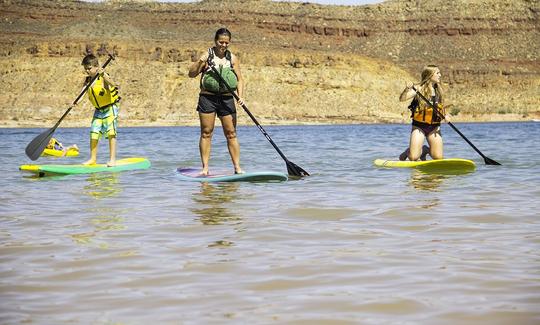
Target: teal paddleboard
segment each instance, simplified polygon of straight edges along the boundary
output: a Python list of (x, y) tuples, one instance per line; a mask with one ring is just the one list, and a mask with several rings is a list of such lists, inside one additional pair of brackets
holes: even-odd
[(22, 165), (18, 168), (22, 171), (33, 173), (39, 176), (56, 175), (86, 174), (104, 172), (117, 172), (129, 170), (146, 169), (150, 167), (151, 165), (149, 160), (145, 158), (137, 158), (128, 158), (117, 160), (115, 166), (109, 167), (105, 164), (84, 165), (80, 164), (32, 165)]
[(177, 171), (180, 178), (185, 181), (206, 182), (234, 182), (245, 181), (249, 182), (280, 181), (284, 181), (288, 180), (288, 176), (286, 174), (279, 172), (266, 171), (256, 172), (248, 172), (241, 174), (236, 174), (230, 171), (216, 170), (211, 170), (209, 175), (200, 175), (201, 168), (178, 168)]
[(379, 167), (396, 168), (414, 168), (425, 172), (442, 173), (466, 173), (474, 171), (476, 167), (474, 162), (470, 160), (457, 158), (451, 158), (445, 159), (419, 161), (401, 161), (378, 159), (374, 160), (374, 165)]

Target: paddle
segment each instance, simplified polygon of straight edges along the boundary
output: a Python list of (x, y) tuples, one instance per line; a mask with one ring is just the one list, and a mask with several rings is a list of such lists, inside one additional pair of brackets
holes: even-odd
[[(26, 154), (30, 159), (34, 161), (39, 158), (39, 157), (49, 142), (53, 134), (61, 122), (67, 115), (70, 111), (73, 108), (99, 75), (100, 74), (96, 74), (88, 83), (84, 88), (79, 95), (72, 104), (53, 127), (43, 132), (33, 139), (27, 146), (25, 150)], [(103, 69), (109, 64), (111, 60), (115, 60), (113, 56), (109, 54), (109, 57), (102, 67)]]
[[(446, 122), (467, 142), (484, 160), (486, 165), (501, 165), (501, 164), (486, 156), (464, 135), (449, 121)], [(413, 86), (412, 88), (420, 98), (426, 102), (442, 119), (445, 119), (445, 116), (426, 98)]]
[[(285, 162), (287, 167), (288, 174), (291, 176), (303, 177), (304, 176), (309, 176), (309, 173), (297, 165), (287, 159), (286, 157), (270, 137), (264, 129), (249, 110), (245, 104), (241, 104), (242, 107), (266, 138), (271, 144)], [(214, 72), (220, 80), (220, 83), (224, 84), (229, 91), (234, 97), (237, 101), (240, 100), (239, 96), (235, 92), (227, 83), (220, 74), (217, 70), (212, 62), (208, 62), (209, 65)]]

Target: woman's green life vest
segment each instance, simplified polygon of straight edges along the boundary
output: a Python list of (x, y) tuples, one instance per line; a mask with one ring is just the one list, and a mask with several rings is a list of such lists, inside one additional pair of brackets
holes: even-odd
[(230, 93), (229, 89), (230, 87), (234, 92), (237, 88), (238, 84), (238, 79), (236, 75), (232, 66), (231, 55), (229, 51), (227, 51), (225, 56), (227, 60), (225, 66), (222, 64), (218, 65), (214, 62), (215, 56), (212, 47), (209, 51), (209, 57), (208, 61), (214, 63), (214, 66), (219, 73), (219, 74), (227, 84), (229, 88), (223, 83), (214, 70), (209, 67), (203, 74), (201, 78), (201, 89), (210, 92), (219, 94), (220, 93)]

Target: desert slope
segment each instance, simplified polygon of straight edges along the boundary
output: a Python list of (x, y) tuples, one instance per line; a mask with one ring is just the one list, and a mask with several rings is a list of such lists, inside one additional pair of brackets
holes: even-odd
[[(102, 3), (44, 0), (11, 1), (3, 0), (0, 4), (0, 81), (0, 126), (48, 126), (59, 118), (80, 90), (83, 73), (80, 62), (85, 53), (94, 52), (104, 60), (106, 51), (118, 56), (108, 70), (121, 85), (122, 102), (121, 125), (194, 125), (198, 124), (195, 110), (199, 81), (187, 77), (187, 70), (192, 60), (211, 45), (214, 31), (225, 25), (233, 32), (232, 50), (239, 56), (247, 83), (245, 98), (249, 108), (264, 123), (359, 123), (408, 121), (407, 103), (398, 103), (397, 98), (406, 80), (416, 80), (423, 64), (434, 63), (441, 67), (446, 90), (448, 107), (454, 121), (499, 121), (540, 119), (540, 82), (538, 14), (540, 10), (538, 1), (474, 0), (447, 1), (441, 0), (392, 0), (378, 5), (358, 6), (326, 6), (302, 3), (278, 3), (264, 0), (224, 1), (207, 0), (199, 3), (171, 4), (144, 2), (109, 1)], [(62, 126), (86, 126), (91, 116), (91, 107), (85, 102), (70, 113)], [(251, 123), (245, 114), (240, 114), (240, 123)]]

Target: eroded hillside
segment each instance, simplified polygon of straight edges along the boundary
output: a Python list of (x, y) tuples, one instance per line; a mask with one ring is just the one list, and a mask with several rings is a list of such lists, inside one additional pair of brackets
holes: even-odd
[[(512, 120), (528, 120), (540, 117), (540, 83), (538, 13), (539, 1), (475, 0), (471, 1), (427, 0), (409, 1), (397, 0), (369, 6), (325, 6), (301, 3), (277, 3), (264, 0), (252, 1), (206, 1), (188, 4), (112, 1), (101, 3), (86, 3), (74, 1), (4, 1), (0, 5), (0, 70), (2, 91), (0, 95), (1, 126), (46, 126), (57, 120), (77, 95), (84, 75), (80, 63), (85, 53), (93, 52), (105, 59), (107, 51), (118, 56), (108, 69), (121, 86), (122, 102), (122, 125), (172, 125), (197, 124), (196, 105), (199, 81), (187, 77), (188, 65), (212, 44), (213, 34), (218, 27), (227, 26), (233, 33), (232, 50), (239, 56), (247, 83), (245, 98), (249, 108), (263, 123), (334, 123), (399, 122), (408, 121), (407, 103), (398, 103), (397, 98), (407, 80), (416, 80), (423, 64), (434, 63), (441, 67), (452, 119), (465, 121)], [(63, 125), (86, 125), (91, 115), (90, 104), (85, 103), (72, 111)], [(240, 122), (250, 123), (244, 113)]]

